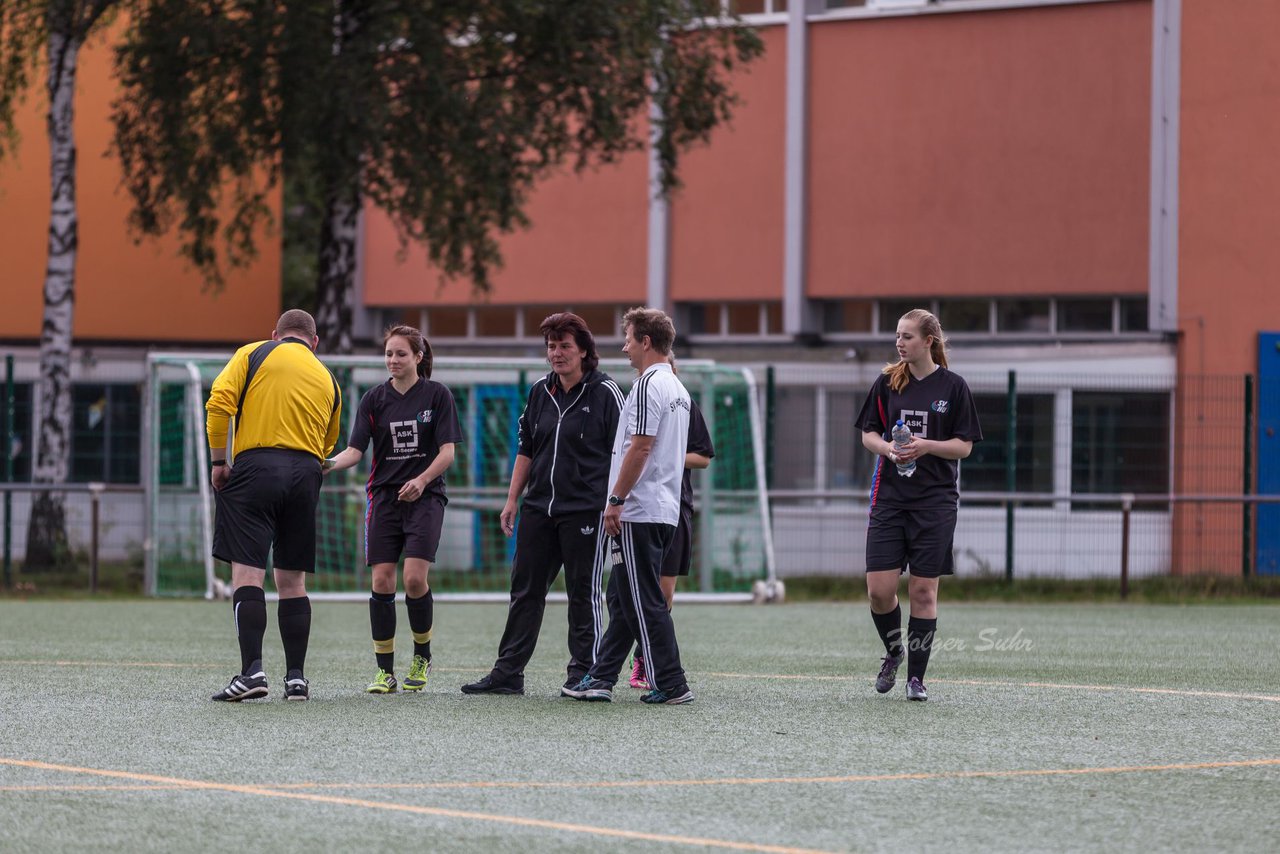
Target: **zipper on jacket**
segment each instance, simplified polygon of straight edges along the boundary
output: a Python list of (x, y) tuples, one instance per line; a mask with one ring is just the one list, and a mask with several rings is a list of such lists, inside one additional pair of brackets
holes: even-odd
[(584, 376), (581, 389), (575, 399), (562, 409), (556, 401), (554, 395), (548, 389), (548, 393), (557, 409), (558, 414), (556, 427), (553, 436), (552, 462), (550, 475), (551, 495), (548, 503), (547, 512), (548, 517), (552, 514), (552, 508), (556, 497), (555, 476), (555, 471), (558, 454), (560, 427), (566, 412), (571, 410), (585, 392), (587, 384)]

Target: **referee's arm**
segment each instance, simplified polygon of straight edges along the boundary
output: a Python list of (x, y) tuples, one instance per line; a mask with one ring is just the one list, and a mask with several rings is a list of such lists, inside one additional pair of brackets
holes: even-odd
[(226, 449), (229, 420), (237, 414), (240, 396), (247, 374), (249, 352), (258, 345), (254, 343), (246, 346), (237, 351), (213, 382), (206, 408), (206, 425), (209, 447), (215, 451)]
[(341, 424), (342, 398), (338, 387), (335, 383), (333, 389), (335, 397), (333, 408), (324, 441), (324, 452), (322, 457), (328, 458), (335, 447)]

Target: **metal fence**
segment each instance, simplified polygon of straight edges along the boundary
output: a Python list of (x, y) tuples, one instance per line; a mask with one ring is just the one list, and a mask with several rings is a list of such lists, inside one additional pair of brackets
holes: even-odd
[[(1249, 376), (1155, 375), (1022, 370), (1015, 372), (966, 372), (986, 435), (961, 467), (961, 509), (954, 548), (959, 577), (1036, 578), (1129, 578), (1206, 573), (1237, 576), (1280, 572), (1280, 381)], [(863, 449), (854, 422), (877, 369), (873, 366), (769, 371), (763, 400), (769, 500), (778, 576), (859, 575), (863, 571), (867, 498), (875, 458)], [(43, 492), (60, 497), (66, 509), (66, 556), (84, 589), (90, 589), (96, 568), (130, 572), (142, 566), (146, 538), (142, 490), (136, 483), (72, 483), (51, 488), (29, 484), (29, 472), (19, 467), (16, 482), (0, 484), (6, 510), (1, 525), (6, 588), (42, 576), (24, 565), (32, 501)], [(128, 424), (139, 379), (101, 377), (78, 411), (73, 444), (88, 435), (92, 453), (77, 468), (129, 480), (119, 463), (140, 457), (140, 430)], [(30, 457), (34, 406), (15, 427), (23, 457)]]
[[(961, 502), (955, 545), (956, 573), (961, 576), (1081, 578), (1194, 574), (1273, 574), (1280, 571), (1271, 531), (1280, 528), (1280, 510), (1275, 495), (1259, 495), (1260, 474), (1280, 465), (1275, 429), (1258, 415), (1280, 406), (1280, 384), (1244, 377), (1012, 372), (968, 375), (985, 436), (961, 467)], [(829, 376), (777, 378), (769, 383), (770, 493), (779, 576), (858, 574), (863, 568), (869, 490), (876, 457), (863, 449), (855, 421), (876, 370)]]

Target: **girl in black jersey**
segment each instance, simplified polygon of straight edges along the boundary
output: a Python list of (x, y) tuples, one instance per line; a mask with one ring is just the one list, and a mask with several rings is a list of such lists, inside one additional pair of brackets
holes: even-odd
[(371, 439), (375, 450), (367, 487), (366, 560), (372, 570), (371, 627), (378, 672), (366, 691), (373, 694), (394, 693), (400, 685), (393, 674), (396, 613), (397, 563), (403, 553), (406, 606), (414, 641), (414, 656), (402, 686), (407, 691), (422, 691), (430, 674), (433, 603), (427, 575), (437, 555), (446, 502), (444, 474), (453, 461), (455, 444), (463, 439), (450, 389), (430, 379), (433, 359), (430, 345), (416, 328), (395, 325), (384, 334), (384, 353), (390, 380), (368, 391), (361, 400), (347, 448), (331, 460), (331, 470), (350, 468), (361, 459)]
[[(945, 339), (936, 316), (918, 308), (902, 316), (897, 325), (898, 362), (886, 367), (871, 389), (857, 419), (864, 447), (879, 456), (873, 478), (866, 550), (866, 580), (873, 620), (886, 649), (875, 690), (886, 694), (895, 684), (897, 670), (905, 655), (908, 662), (907, 698), (923, 702), (928, 697), (923, 681), (936, 628), (938, 578), (953, 573), (952, 547), (957, 515), (959, 460), (966, 458), (982, 436), (972, 396), (964, 380), (947, 369)], [(909, 570), (910, 614), (905, 652), (901, 638), (901, 614), (897, 595), (899, 574)], [(899, 419), (911, 428), (911, 440), (901, 447), (894, 446), (890, 431)], [(916, 465), (909, 475), (898, 468), (911, 462)]]

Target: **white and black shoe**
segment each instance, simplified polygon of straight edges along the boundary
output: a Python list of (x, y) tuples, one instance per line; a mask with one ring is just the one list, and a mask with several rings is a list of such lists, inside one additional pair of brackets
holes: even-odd
[(285, 682), (285, 699), (289, 701), (305, 701), (309, 699), (309, 682), (296, 671), (294, 671), (287, 676)]
[(232, 678), (228, 685), (220, 692), (212, 696), (213, 701), (236, 702), (248, 699), (268, 696), (268, 686), (264, 671), (259, 671), (251, 675), (238, 675)]

